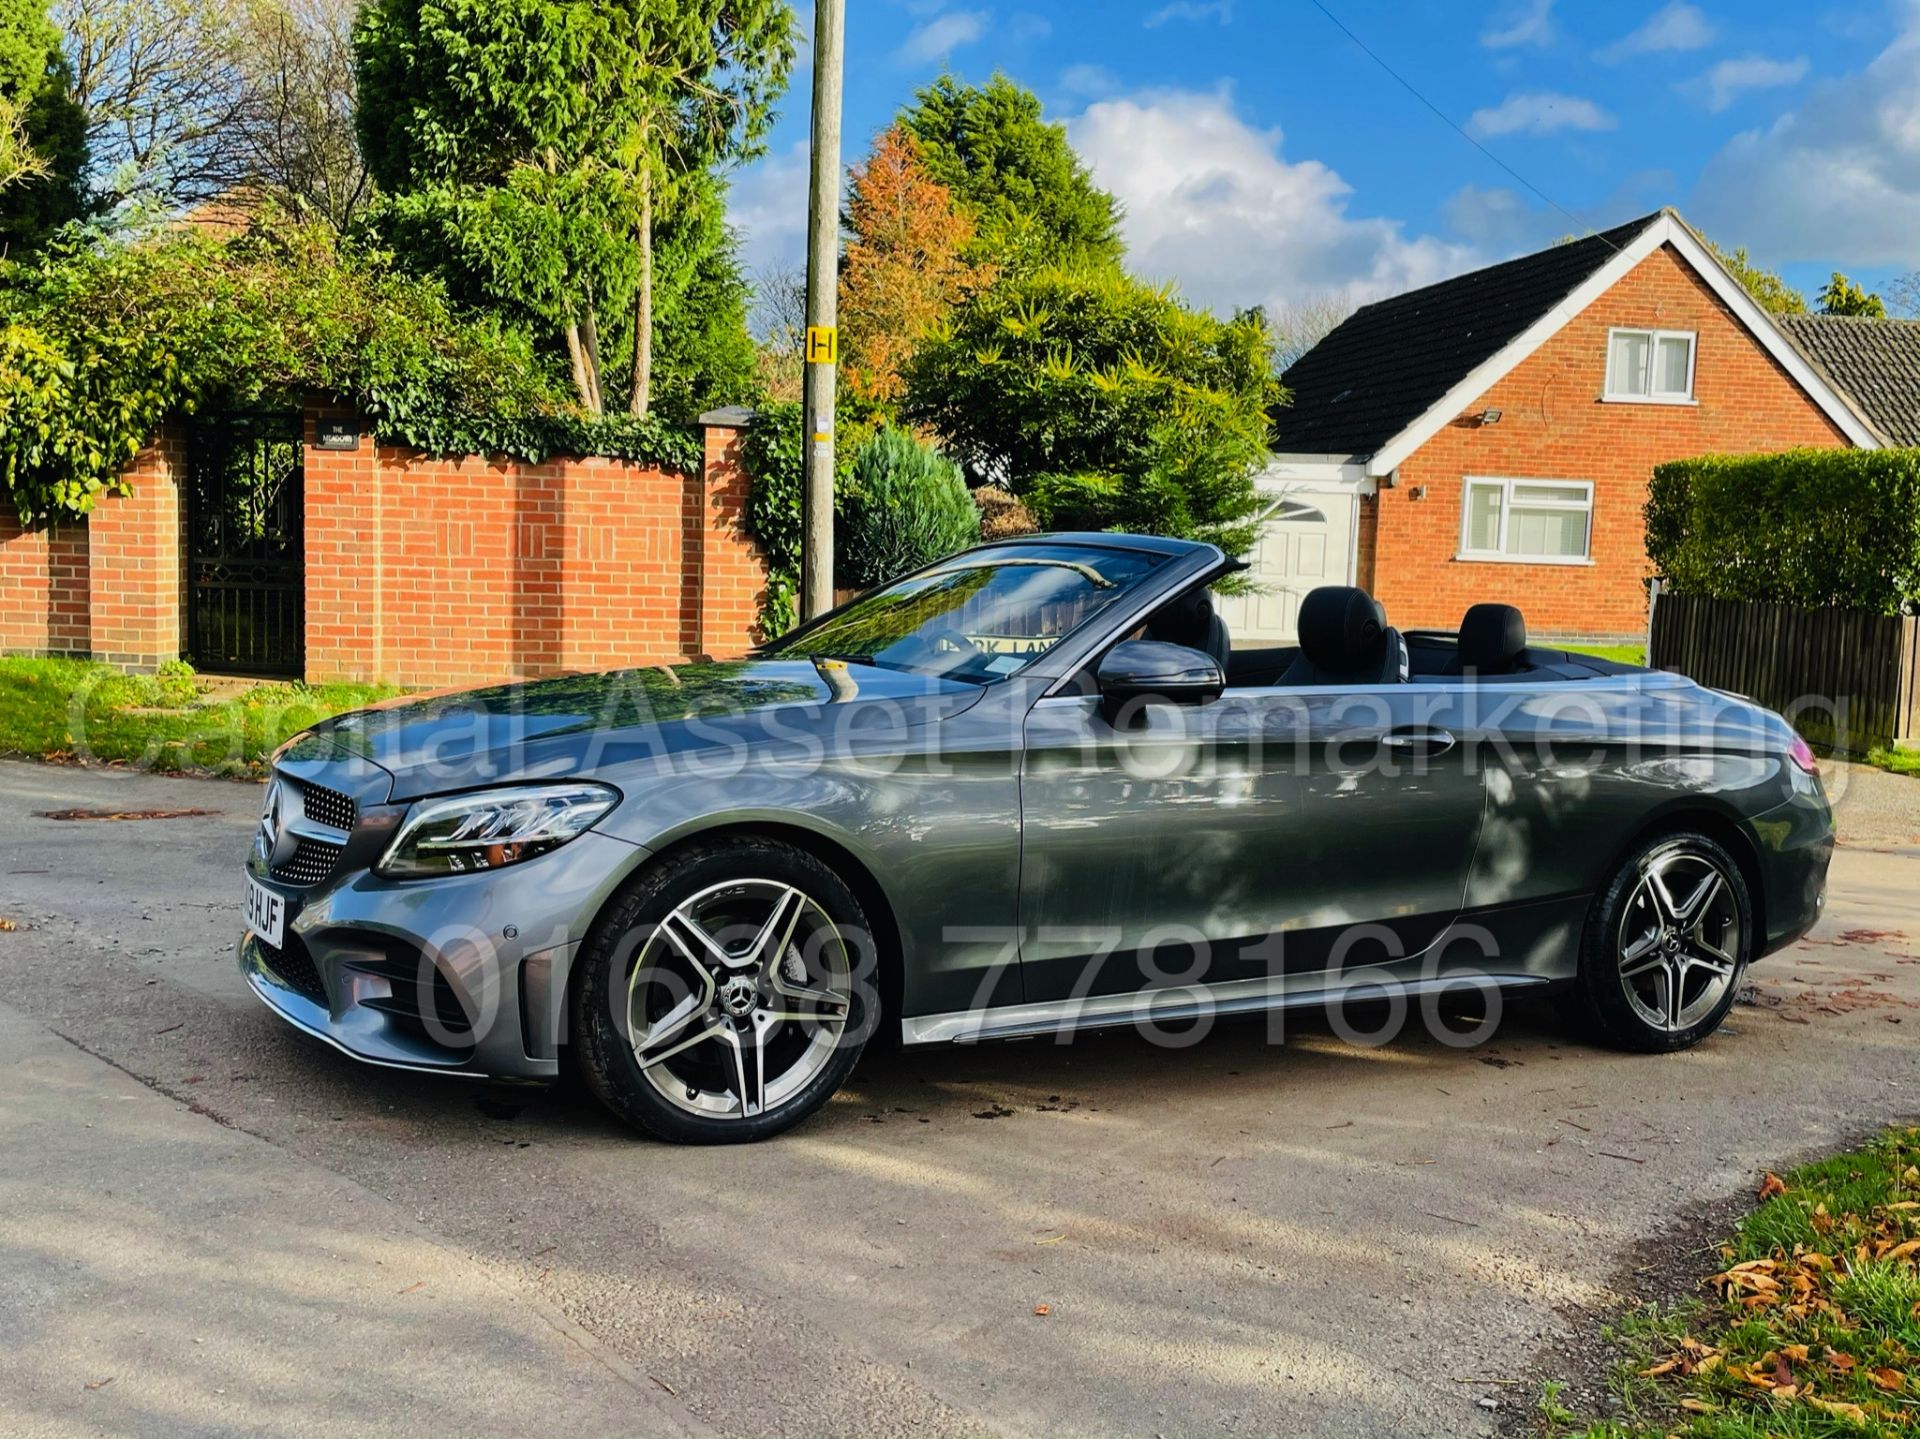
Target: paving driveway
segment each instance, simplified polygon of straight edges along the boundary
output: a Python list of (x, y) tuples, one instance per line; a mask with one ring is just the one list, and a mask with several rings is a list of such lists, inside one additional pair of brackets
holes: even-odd
[[(1456, 1051), (1421, 1035), (1366, 1049), (1301, 1023), (1276, 1047), (1258, 1022), (1226, 1028), (1185, 1050), (1155, 1048), (1130, 1035), (918, 1052), (870, 1061), (822, 1115), (785, 1139), (755, 1147), (689, 1151), (638, 1142), (570, 1092), (502, 1110), (479, 1086), (361, 1068), (271, 1020), (232, 970), (240, 853), (258, 810), (257, 788), (0, 763), (0, 913), (22, 926), (0, 936), (0, 995), (16, 1034), (98, 1056), (32, 1103), (82, 1105), (121, 1068), (182, 1133), (229, 1125), (262, 1151), (249, 1161), (359, 1196), (353, 1223), (274, 1199), (291, 1178), (260, 1180), (261, 1223), (427, 1245), (463, 1305), (440, 1346), (444, 1362), (489, 1384), (491, 1345), (551, 1367), (593, 1357), (594, 1385), (627, 1386), (635, 1434), (682, 1426), (745, 1434), (1466, 1434), (1488, 1429), (1527, 1394), (1511, 1386), (1569, 1304), (1603, 1299), (1627, 1249), (1687, 1206), (1740, 1191), (1762, 1169), (1920, 1111), (1920, 856), (1901, 792), (1848, 828), (1822, 930), (1755, 971), (1759, 1003), (1738, 1008), (1725, 1032), (1689, 1055), (1640, 1060), (1567, 1044), (1539, 1011), (1516, 1010), (1489, 1045)], [(81, 1305), (101, 1254), (42, 1269), (35, 1310), (0, 1283), (0, 1417), (24, 1363), (36, 1377), (30, 1416), (49, 1432), (111, 1432), (95, 1353), (75, 1357), (62, 1305)], [(290, 1365), (248, 1432), (301, 1433), (321, 1422), (330, 1391)], [(5, 1179), (7, 1207), (95, 1181), (78, 1152)], [(211, 808), (213, 817), (89, 824), (33, 818), (31, 811), (73, 806)], [(343, 1337), (387, 1345), (394, 1317), (363, 1288), (338, 1300)], [(113, 1386), (134, 1397), (181, 1382), (170, 1361), (131, 1356)], [(166, 1208), (152, 1195), (147, 1228), (123, 1215), (114, 1243), (129, 1251), (169, 1243)], [(349, 1365), (349, 1382), (409, 1396), (404, 1365)], [(0, 1217), (0, 1276), (38, 1241)], [(0, 1123), (19, 1129), (27, 1077), (0, 1092)], [(528, 1351), (529, 1315), (566, 1342)], [(498, 1306), (500, 1334), (478, 1325), (480, 1294)]]

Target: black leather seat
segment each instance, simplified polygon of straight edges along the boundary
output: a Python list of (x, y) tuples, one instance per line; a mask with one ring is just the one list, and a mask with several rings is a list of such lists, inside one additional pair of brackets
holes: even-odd
[(1154, 639), (1195, 649), (1212, 656), (1223, 672), (1227, 669), (1231, 648), (1227, 627), (1215, 609), (1208, 591), (1203, 588), (1185, 594), (1157, 611), (1148, 623), (1149, 636)]
[(1509, 675), (1525, 667), (1523, 657), (1527, 647), (1527, 631), (1521, 610), (1511, 605), (1485, 603), (1472, 606), (1463, 617), (1458, 632), (1455, 658), (1444, 672), (1450, 674), (1469, 673), (1484, 676)]
[(1387, 684), (1401, 682), (1408, 678), (1408, 652), (1400, 634), (1385, 624), (1385, 610), (1362, 589), (1351, 587), (1321, 587), (1310, 592), (1300, 606), (1298, 621), (1300, 654), (1276, 682), (1279, 686)]

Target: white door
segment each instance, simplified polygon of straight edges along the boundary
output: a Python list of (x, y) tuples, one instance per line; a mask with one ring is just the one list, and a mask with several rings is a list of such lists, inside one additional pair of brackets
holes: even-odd
[(1354, 501), (1348, 494), (1299, 495), (1278, 501), (1263, 523), (1257, 543), (1247, 555), (1251, 567), (1246, 576), (1259, 590), (1255, 594), (1217, 597), (1217, 607), (1236, 647), (1269, 647), (1296, 643), (1299, 602), (1315, 587), (1350, 584), (1354, 571)]

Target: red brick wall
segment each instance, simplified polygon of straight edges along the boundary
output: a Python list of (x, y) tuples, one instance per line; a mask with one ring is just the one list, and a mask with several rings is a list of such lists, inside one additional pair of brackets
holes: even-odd
[(9, 504), (0, 517), (0, 652), (86, 654), (90, 649), (89, 587), (87, 573), (89, 532), (85, 521), (74, 520), (22, 531)]
[[(304, 494), (307, 676), (314, 680), (349, 678), (425, 686), (741, 653), (751, 644), (766, 570), (741, 524), (748, 480), (737, 462), (738, 429), (709, 427), (704, 472), (688, 476), (606, 459), (555, 459), (539, 464), (484, 458), (437, 459), (363, 438), (357, 451), (320, 450), (315, 431), (323, 410), (309, 409)], [(0, 650), (88, 654), (144, 670), (182, 653), (185, 601), (184, 438), (169, 427), (139, 456), (129, 471), (133, 494), (102, 499), (88, 519), (24, 532), (9, 518), (0, 520)]]
[(755, 627), (766, 583), (766, 568), (758, 548), (745, 532), (745, 507), (751, 482), (739, 457), (742, 431), (716, 425), (705, 430), (704, 486), (689, 542), (699, 544), (698, 587), (698, 649), (719, 658), (741, 654), (756, 639)]
[(322, 451), (315, 442), (310, 414), (306, 468), (307, 677), (382, 679), (409, 685), (437, 685), (667, 661), (702, 653), (736, 653), (748, 647), (764, 574), (756, 551), (738, 527), (742, 479), (732, 462), (734, 430), (708, 430), (709, 474), (686, 476), (615, 460), (554, 458), (537, 465), (499, 458), (437, 458), (363, 439), (357, 451)]
[(148, 670), (181, 654), (185, 590), (185, 513), (180, 485), (185, 465), (184, 439), (177, 427), (165, 427), (125, 472), (133, 493), (102, 499), (88, 517), (87, 585), (90, 649), (94, 657), (136, 670)]
[[(1363, 506), (1360, 574), (1399, 628), (1453, 628), (1469, 604), (1481, 601), (1514, 602), (1526, 612), (1532, 632), (1545, 636), (1628, 637), (1644, 633), (1646, 605), (1643, 507), (1652, 468), (1663, 461), (1708, 453), (1743, 453), (1846, 444), (1844, 437), (1682, 260), (1665, 246), (1646, 259), (1408, 459), (1397, 472), (1397, 483)], [(1541, 565), (1457, 560), (1466, 476), (1587, 480), (1595, 493), (1590, 565)], [(1619, 325), (1696, 331), (1695, 406), (1602, 403), (1609, 329)], [(1491, 407), (1503, 413), (1497, 425), (1477, 426), (1468, 419)]]

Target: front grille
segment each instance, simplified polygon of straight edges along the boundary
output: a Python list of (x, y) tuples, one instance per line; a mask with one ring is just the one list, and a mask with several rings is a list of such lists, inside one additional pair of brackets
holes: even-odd
[(287, 862), (272, 869), (271, 874), (274, 879), (293, 885), (308, 886), (320, 883), (332, 875), (344, 850), (343, 845), (315, 839), (302, 837), (293, 856)]
[(299, 782), (305, 816), (319, 823), (349, 833), (354, 827), (357, 815), (357, 805), (351, 796), (317, 784)]
[(297, 936), (290, 936), (285, 947), (273, 946), (263, 938), (256, 936), (255, 940), (264, 955), (268, 968), (291, 989), (323, 1007), (329, 1002), (323, 981), (303, 941)]

